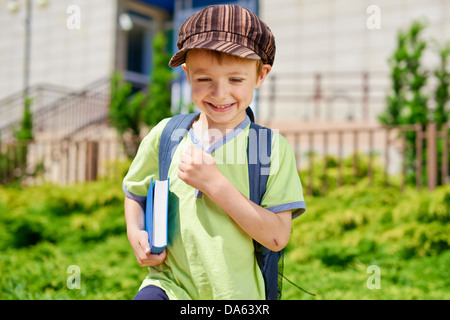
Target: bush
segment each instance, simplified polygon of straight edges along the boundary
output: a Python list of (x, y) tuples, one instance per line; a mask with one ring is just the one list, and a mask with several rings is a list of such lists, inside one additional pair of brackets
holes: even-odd
[[(331, 155), (327, 155), (321, 159), (317, 157), (314, 158), (312, 170), (312, 183), (310, 180), (311, 168), (301, 169), (299, 172), (302, 182), (304, 190), (308, 191), (311, 186), (312, 195), (325, 195), (328, 191), (336, 190), (339, 186), (354, 185), (363, 179), (367, 185), (370, 183), (375, 186), (386, 186), (384, 169), (379, 160), (378, 156), (372, 154), (372, 164), (370, 169), (370, 158), (368, 154), (357, 153), (349, 156), (341, 160), (341, 165), (340, 169), (338, 159)], [(400, 177), (390, 177), (389, 182), (390, 184), (399, 186)], [(372, 170), (372, 182), (369, 181), (369, 170)], [(326, 161), (326, 170), (324, 170), (325, 164)]]
[[(446, 276), (450, 267), (450, 237), (449, 212), (450, 186), (442, 186), (431, 192), (407, 188), (402, 194), (398, 189), (379, 186), (370, 187), (364, 182), (337, 188), (324, 197), (306, 196), (307, 212), (293, 221), (292, 234), (284, 258), (284, 273), (286, 277), (315, 296), (300, 291), (286, 281), (283, 284), (283, 299), (449, 299), (450, 278)], [(147, 269), (139, 267), (127, 239), (125, 220), (123, 216), (123, 194), (120, 181), (113, 180), (66, 186), (45, 185), (25, 188), (0, 188), (0, 270), (2, 270), (0, 299), (132, 299), (147, 274)], [(375, 264), (381, 268), (382, 290), (369, 290), (365, 284), (368, 278), (367, 267)], [(69, 290), (66, 283), (69, 276), (67, 267), (77, 265), (81, 271), (81, 290)]]
[[(348, 185), (331, 190), (326, 197), (316, 196), (306, 196), (307, 211), (300, 217), (293, 221), (293, 230), (285, 259), (285, 276), (307, 291), (317, 294), (313, 296), (300, 292), (288, 283), (283, 284), (283, 299), (450, 299), (448, 288), (450, 280), (442, 278), (450, 267), (450, 227), (448, 220), (450, 185), (439, 187), (432, 192), (426, 190), (420, 191), (410, 188), (401, 193), (398, 188), (378, 186), (369, 186), (363, 181), (354, 185)], [(369, 276), (366, 269), (372, 265), (378, 266), (381, 271), (381, 290), (369, 290), (365, 284)]]

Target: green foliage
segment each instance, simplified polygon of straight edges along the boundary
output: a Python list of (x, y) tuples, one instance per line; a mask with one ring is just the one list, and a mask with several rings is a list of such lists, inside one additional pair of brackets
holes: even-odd
[(416, 20), (413, 23), (407, 32), (399, 30), (397, 37), (397, 47), (389, 61), (391, 68), (391, 74), (392, 90), (391, 94), (387, 96), (387, 106), (385, 112), (379, 118), (381, 123), (389, 125), (418, 123), (427, 124), (427, 103), (428, 97), (423, 94), (422, 89), (426, 83), (427, 79), (427, 73), (421, 66), (420, 61), (427, 44), (421, 37), (422, 32), (426, 26), (423, 22)]
[(449, 69), (450, 47), (450, 42), (448, 42), (444, 45), (436, 44), (437, 49), (440, 59), (440, 65), (435, 69), (434, 74), (438, 82), (434, 96), (436, 103), (434, 114), (434, 122), (437, 123), (439, 130), (443, 124), (449, 121), (450, 115), (450, 111), (446, 108), (450, 99), (450, 74)]
[[(316, 295), (315, 297), (299, 292), (296, 288), (285, 283), (283, 287), (285, 299), (449, 299), (450, 241), (450, 186), (442, 186), (431, 192), (407, 188), (403, 193), (396, 188), (378, 186), (368, 187), (364, 181), (353, 185), (344, 186), (331, 191), (326, 197), (306, 197), (307, 209), (306, 213), (293, 221), (293, 230), (285, 259), (285, 274), (290, 280)], [(381, 289), (368, 289), (366, 284), (370, 274), (366, 269), (372, 265), (378, 266), (381, 271)]]
[[(432, 73), (421, 65), (421, 61), (430, 40), (423, 38), (422, 34), (428, 23), (416, 19), (407, 31), (399, 30), (397, 37), (397, 48), (389, 59), (391, 70), (390, 74), (392, 87), (386, 99), (386, 109), (379, 117), (379, 121), (386, 125), (421, 124), (423, 131), (429, 122), (435, 122), (440, 130), (449, 119), (449, 112), (446, 108), (450, 99), (450, 73), (448, 69), (448, 58), (450, 54), (450, 42), (443, 45), (433, 41), (440, 59), (440, 64)], [(415, 165), (417, 161), (421, 161), (423, 170), (421, 175), (422, 183), (426, 182), (426, 158), (417, 159), (416, 132), (406, 132), (405, 156), (407, 177), (407, 182), (413, 185), (416, 181)], [(436, 104), (435, 108), (428, 108), (430, 97), (423, 92), (431, 73), (435, 76), (437, 83), (433, 96)], [(438, 140), (438, 176), (441, 177), (442, 148), (442, 138)], [(426, 155), (426, 144), (424, 144), (421, 151), (422, 155)], [(437, 184), (442, 184), (441, 178)]]
[[(289, 280), (317, 296), (312, 296), (300, 291), (285, 280), (283, 284), (283, 299), (449, 299), (450, 241), (450, 186), (442, 186), (431, 192), (407, 188), (404, 192), (381, 185), (369, 186), (365, 181), (332, 189), (326, 197), (306, 196), (307, 212), (293, 221), (293, 232), (285, 253), (284, 274)], [(147, 273), (147, 269), (139, 267), (127, 239), (120, 176), (116, 179), (63, 187), (50, 184), (25, 188), (0, 188), (0, 287), (0, 299), (132, 299)], [(375, 264), (381, 269), (381, 289), (368, 289), (366, 283), (369, 275), (366, 268)], [(81, 272), (81, 289), (69, 289), (67, 267), (77, 265)]]
[(25, 97), (24, 100), (24, 108), (22, 120), (20, 124), (20, 129), (14, 132), (16, 138), (20, 141), (28, 141), (33, 140), (33, 116), (31, 112), (31, 106), (33, 102), (33, 99), (29, 97)]
[[(389, 177), (389, 181), (386, 181), (384, 169), (379, 159), (379, 155), (373, 154), (356, 153), (348, 156), (340, 160), (332, 155), (328, 155), (324, 157), (319, 157), (313, 154), (308, 155), (312, 164), (312, 171), (308, 164), (306, 168), (302, 168), (298, 173), (302, 178), (302, 182), (305, 192), (311, 191), (311, 195), (324, 195), (331, 190), (335, 190), (341, 185), (353, 185), (357, 182), (362, 180), (365, 184), (384, 185), (387, 183), (398, 186), (400, 185), (400, 177), (393, 176)], [(369, 178), (369, 171), (372, 176), (372, 182)]]
[[(123, 195), (120, 182), (115, 180), (63, 187), (54, 185), (47, 185), (24, 188), (0, 188), (0, 271), (2, 275), (0, 279), (0, 299), (131, 299), (137, 291), (142, 280), (148, 271), (139, 267), (126, 237), (126, 228), (123, 213)], [(66, 284), (69, 275), (67, 268), (72, 265), (79, 266), (81, 273), (81, 290), (69, 290)]]
[[(115, 128), (122, 137), (126, 153), (128, 157), (133, 157), (136, 153), (140, 139), (140, 126), (142, 105), (147, 98), (145, 94), (141, 92), (139, 92), (131, 96), (132, 92), (132, 84), (124, 81), (121, 73), (114, 73), (111, 80), (111, 93), (109, 117), (111, 125)], [(128, 131), (131, 135), (131, 139), (126, 139), (123, 135)]]
[(33, 132), (33, 116), (31, 110), (31, 106), (33, 102), (33, 99), (29, 97), (24, 97), (24, 105), (23, 114), (19, 129), (14, 131), (14, 136), (17, 141), (14, 145), (9, 145), (3, 150), (0, 149), (0, 182), (16, 183), (20, 183), (22, 179), (29, 175), (35, 175), (42, 169), (37, 166), (31, 173), (26, 171), (28, 156), (28, 144), (34, 139)]
[(152, 72), (150, 80), (149, 89), (150, 98), (145, 107), (143, 116), (147, 125), (154, 126), (160, 122), (163, 119), (171, 116), (171, 93), (170, 84), (174, 76), (173, 72), (169, 69), (168, 64), (170, 60), (170, 56), (166, 51), (167, 43), (167, 39), (163, 32), (155, 35), (153, 42), (153, 61)]
[(145, 99), (145, 95), (138, 93), (132, 96), (132, 85), (128, 82), (124, 82), (122, 73), (117, 72), (113, 74), (111, 81), (111, 99), (109, 116), (111, 123), (121, 135), (130, 129), (133, 135), (139, 135), (140, 131), (140, 113), (141, 105)]
[[(433, 121), (437, 124), (438, 130), (442, 129), (444, 124), (450, 120), (450, 112), (449, 108), (450, 94), (450, 73), (449, 69), (450, 49), (450, 42), (448, 42), (444, 45), (436, 44), (436, 49), (440, 59), (440, 65), (435, 69), (434, 74), (437, 80), (437, 84), (434, 96), (436, 104), (433, 114)], [(437, 140), (438, 162), (438, 184), (442, 184), (442, 166), (444, 147), (444, 141), (443, 137), (438, 137)]]
[[(140, 132), (143, 125), (154, 126), (163, 119), (171, 116), (171, 99), (170, 82), (173, 77), (173, 73), (169, 70), (168, 65), (170, 57), (166, 52), (167, 39), (164, 33), (158, 33), (153, 40), (153, 61), (152, 70), (148, 87), (148, 92), (142, 91), (134, 93), (131, 83), (124, 81), (121, 73), (115, 72), (111, 79), (111, 99), (109, 117), (111, 124), (123, 138), (124, 145), (127, 156), (130, 158), (134, 157), (138, 148), (140, 141)], [(131, 138), (123, 136), (126, 132), (130, 133)]]
[[(389, 60), (391, 67), (392, 93), (387, 96), (387, 107), (384, 113), (379, 118), (382, 124), (390, 125), (409, 124), (421, 124), (424, 129), (429, 120), (428, 109), (428, 98), (423, 91), (427, 81), (428, 73), (421, 65), (421, 59), (428, 43), (422, 37), (422, 32), (427, 27), (425, 23), (418, 20), (413, 22), (409, 29), (405, 32), (399, 30), (397, 41), (397, 49)], [(407, 176), (408, 183), (415, 184), (416, 146), (416, 132), (407, 132), (406, 136), (405, 157)], [(426, 152), (426, 144), (422, 148), (422, 153)], [(423, 173), (423, 180), (425, 177), (425, 170)]]
[(21, 180), (26, 176), (26, 162), (28, 147), (28, 142), (24, 141), (20, 141), (16, 143), (11, 145), (7, 145), (0, 149), (0, 182), (5, 183), (13, 183), (20, 184)]

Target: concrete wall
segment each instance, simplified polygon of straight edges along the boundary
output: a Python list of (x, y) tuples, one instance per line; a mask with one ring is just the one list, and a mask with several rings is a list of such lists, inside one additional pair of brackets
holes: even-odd
[[(77, 89), (81, 88), (92, 82), (110, 74), (114, 67), (115, 59), (116, 10), (117, 5), (115, 0), (48, 0), (46, 5), (42, 7), (38, 4), (42, 2), (32, 0), (32, 27), (30, 53), (31, 54), (30, 85), (46, 83)], [(17, 12), (10, 12), (7, 7), (8, 1), (1, 1), (0, 8), (0, 99), (22, 90), (24, 86), (25, 34), (25, 0), (18, 0), (19, 6)], [(78, 29), (76, 24), (80, 22)]]
[[(302, 94), (305, 98), (294, 101), (280, 98), (276, 103), (275, 119), (294, 119), (308, 121), (324, 121), (329, 118), (345, 121), (351, 116), (355, 120), (362, 120), (361, 102), (362, 72), (368, 72), (370, 78), (368, 83), (371, 96), (370, 120), (376, 119), (376, 115), (384, 108), (384, 94), (389, 86), (389, 68), (387, 60), (396, 47), (396, 36), (399, 28), (407, 29), (415, 18), (425, 17), (429, 24), (424, 34), (425, 38), (436, 38), (442, 43), (450, 39), (450, 1), (446, 0), (284, 0), (280, 1), (260, 0), (260, 16), (271, 28), (277, 40), (277, 54), (272, 75), (276, 75), (279, 82), (277, 89), (278, 95)], [(329, 102), (322, 101), (318, 119), (316, 118), (312, 98), (315, 86), (314, 73), (322, 73), (322, 88), (329, 97)], [(269, 117), (269, 101), (262, 96), (269, 95), (271, 88), (270, 79), (261, 89), (260, 118), (265, 119)], [(373, 11), (366, 12), (371, 5), (376, 5), (380, 13), (380, 29), (370, 29), (367, 25), (368, 19), (370, 24)], [(424, 64), (432, 68), (438, 63), (437, 56), (429, 49), (424, 56)], [(296, 76), (290, 77), (293, 72)]]

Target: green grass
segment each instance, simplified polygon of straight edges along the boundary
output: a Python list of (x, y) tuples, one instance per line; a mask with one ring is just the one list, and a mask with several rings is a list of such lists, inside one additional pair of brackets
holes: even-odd
[[(401, 194), (396, 188), (368, 187), (363, 181), (353, 186), (346, 186), (333, 190), (325, 197), (306, 197), (308, 211), (294, 221), (291, 239), (285, 254), (285, 274), (289, 279), (315, 296), (308, 295), (287, 282), (283, 281), (283, 299), (450, 299), (450, 186), (441, 187), (432, 192), (408, 189)], [(123, 195), (120, 181), (101, 181), (94, 183), (63, 187), (48, 185), (24, 188), (0, 188), (0, 299), (132, 299), (147, 272), (146, 268), (139, 267), (127, 239), (123, 211)], [(380, 267), (380, 289), (367, 289), (367, 279), (372, 275), (366, 272), (371, 264)], [(67, 269), (73, 265), (79, 266), (81, 289), (68, 289), (67, 282), (73, 276)]]
[[(326, 197), (307, 197), (307, 213), (294, 221), (292, 234), (285, 258), (285, 275), (296, 284), (315, 295), (311, 296), (298, 290), (288, 282), (283, 283), (283, 299), (450, 299), (450, 224), (450, 186), (441, 187), (432, 192), (409, 189), (402, 193), (395, 189), (379, 187), (369, 187), (363, 182), (354, 186), (346, 186), (335, 190)], [(372, 265), (379, 266), (381, 289), (369, 289), (367, 285), (368, 278), (374, 273), (367, 273), (367, 268)]]
[[(0, 271), (2, 275), (0, 279), (0, 299), (131, 299), (137, 291), (142, 279), (147, 275), (147, 270), (139, 267), (127, 240), (123, 210), (123, 195), (119, 182), (97, 182), (96, 183), (66, 187), (59, 187), (51, 185), (22, 189), (0, 189)], [(68, 289), (67, 282), (74, 273), (67, 269), (72, 265), (79, 266), (81, 289)]]

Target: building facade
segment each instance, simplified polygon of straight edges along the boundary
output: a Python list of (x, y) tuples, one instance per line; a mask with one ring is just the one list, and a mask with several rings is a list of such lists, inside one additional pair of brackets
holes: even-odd
[[(397, 32), (408, 28), (414, 20), (420, 19), (428, 23), (423, 35), (426, 40), (434, 39), (443, 44), (450, 40), (450, 2), (445, 0), (289, 0), (278, 1), (261, 0), (259, 14), (271, 27), (277, 39), (277, 55), (272, 76), (276, 75), (276, 83), (272, 86), (269, 80), (264, 87), (260, 118), (265, 120), (272, 118), (283, 120), (292, 119), (304, 122), (346, 122), (350, 120), (360, 122), (377, 122), (377, 116), (385, 107), (385, 96), (390, 85), (388, 60), (395, 50), (397, 43)], [(425, 50), (422, 60), (424, 67), (432, 70), (440, 63), (434, 48), (430, 47)], [(429, 88), (433, 88), (432, 76), (429, 80)], [(277, 96), (270, 96), (273, 91)]]
[[(171, 1), (153, 0), (10, 0), (0, 2), (0, 102), (33, 86), (44, 85), (56, 86), (68, 92), (89, 89), (90, 84), (109, 78), (114, 70), (122, 71), (138, 90), (146, 85), (151, 68), (151, 40), (155, 33), (162, 30), (166, 32), (170, 42), (168, 50), (176, 51), (176, 30), (183, 20), (195, 11), (214, 3), (237, 3), (253, 10), (270, 26), (277, 40), (277, 55), (272, 73), (261, 89), (253, 107), (261, 122), (292, 120), (305, 122), (336, 121), (376, 121), (376, 116), (384, 107), (384, 97), (389, 85), (389, 67), (387, 62), (395, 47), (397, 30), (407, 28), (414, 19), (423, 18), (429, 22), (424, 36), (444, 42), (450, 38), (450, 2), (446, 0), (262, 0), (215, 1), (211, 0), (175, 0)], [(185, 111), (189, 100), (189, 88), (179, 68), (172, 89), (172, 107), (175, 112)], [(437, 57), (430, 48), (424, 56), (424, 64), (431, 68), (437, 64)], [(0, 118), (18, 117), (11, 108), (2, 110), (0, 105)], [(27, 1), (31, 5), (27, 11)]]

